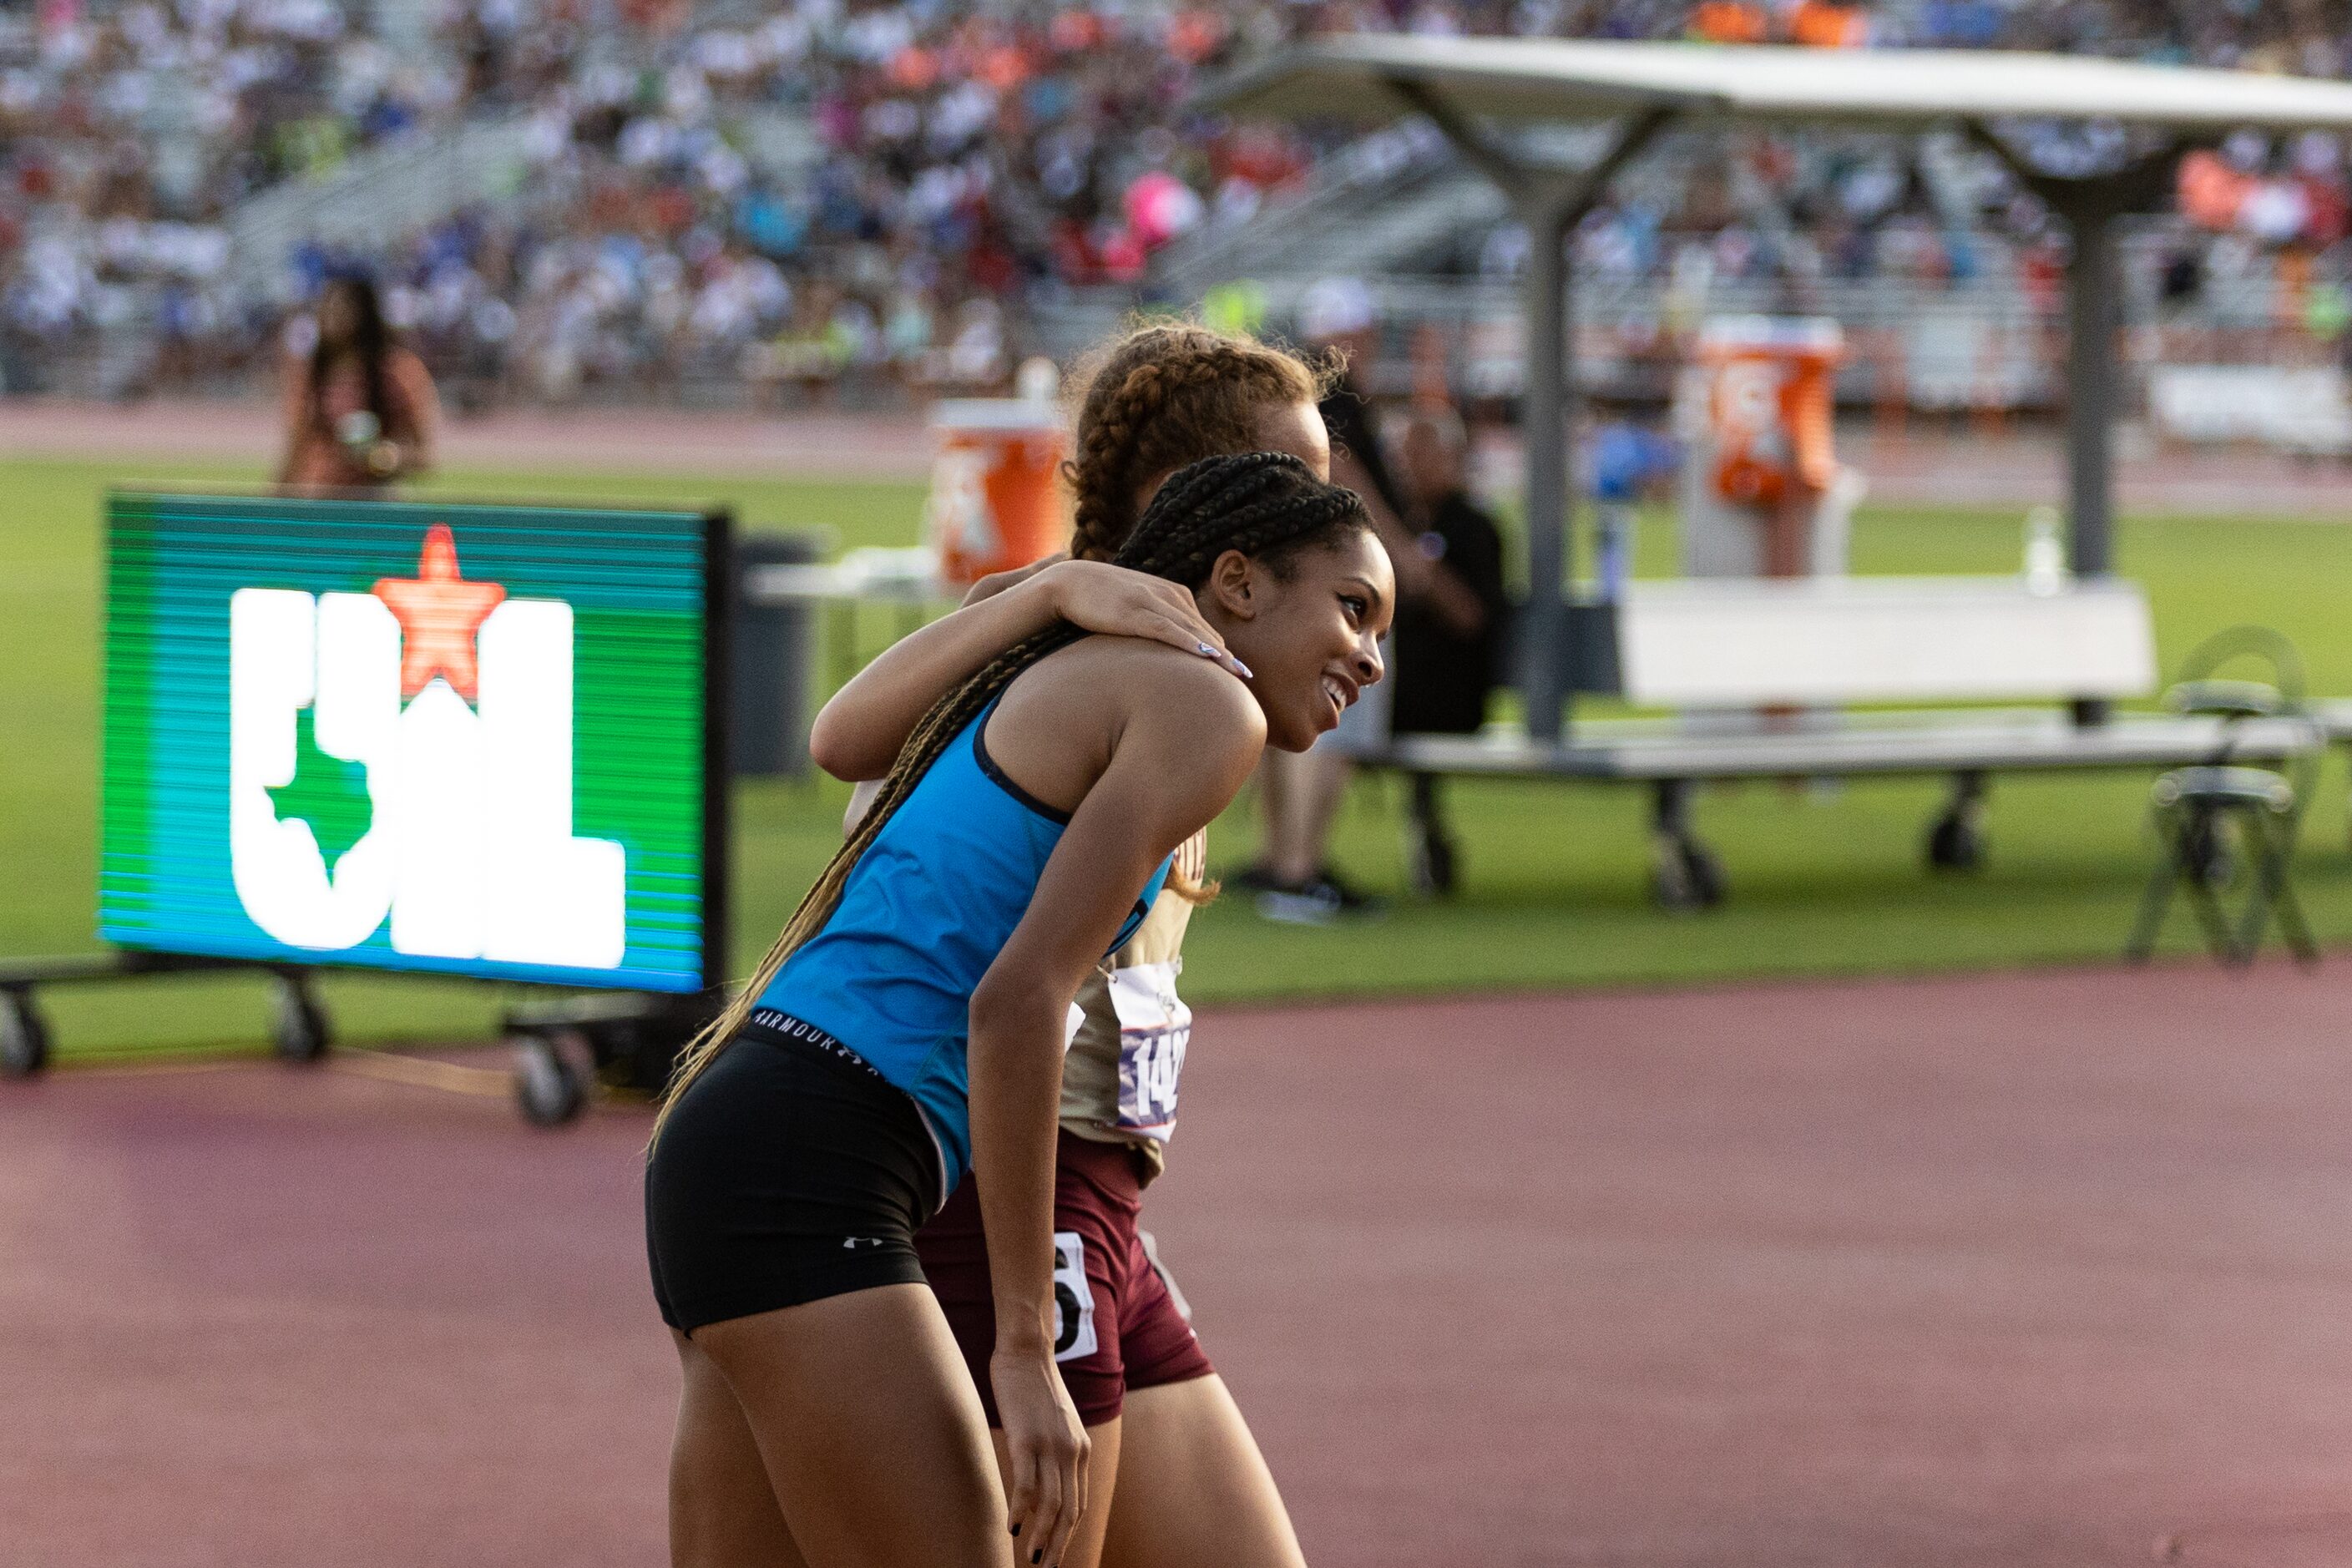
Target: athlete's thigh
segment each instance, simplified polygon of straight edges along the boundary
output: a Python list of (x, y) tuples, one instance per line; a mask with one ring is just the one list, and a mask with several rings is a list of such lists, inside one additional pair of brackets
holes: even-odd
[[(1087, 1463), (1084, 1510), (1061, 1562), (1062, 1568), (1097, 1568), (1102, 1558), (1106, 1528), (1118, 1472), (1122, 1424), (1119, 1416), (1087, 1428), (1091, 1444)], [(1008, 1464), (1003, 1430), (991, 1430), (1000, 1473)], [(1032, 1554), (1014, 1542), (1015, 1563), (1026, 1563)]]
[(807, 1568), (782, 1518), (753, 1432), (730, 1386), (708, 1354), (673, 1329), (672, 1337), (681, 1360), (682, 1387), (669, 1474), (669, 1536), (673, 1568)]
[(922, 1284), (898, 1284), (869, 1289), (704, 1327), (694, 1337), (725, 1375), (750, 1421), (784, 1519), (811, 1568), (1002, 1568), (1012, 1561), (1005, 1508), (979, 1401), (937, 1303)]
[(1215, 1563), (1223, 1568), (1303, 1568), (1304, 1558), (1273, 1478), (1235, 1403), (1220, 1377), (1213, 1374), (1129, 1391), (1126, 1396), (1118, 1489), (1108, 1516), (1103, 1568), (1187, 1568), (1191, 1564)]

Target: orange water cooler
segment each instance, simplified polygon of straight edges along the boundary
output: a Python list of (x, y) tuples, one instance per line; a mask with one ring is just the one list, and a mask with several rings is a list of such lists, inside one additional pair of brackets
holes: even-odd
[(1862, 489), (1861, 476), (1839, 465), (1834, 452), (1834, 377), (1845, 353), (1842, 331), (1834, 320), (1741, 317), (1707, 321), (1676, 390), (1675, 424), (1688, 454), (1682, 487), (1684, 569), (1688, 576), (1797, 578), (1845, 573), (1851, 510)]
[(1072, 523), (1058, 469), (1067, 452), (1066, 431), (1056, 405), (1049, 398), (948, 400), (935, 405), (930, 424), (939, 442), (926, 515), (926, 538), (938, 553), (941, 579), (960, 589), (992, 573), (1024, 565), (1067, 547)]

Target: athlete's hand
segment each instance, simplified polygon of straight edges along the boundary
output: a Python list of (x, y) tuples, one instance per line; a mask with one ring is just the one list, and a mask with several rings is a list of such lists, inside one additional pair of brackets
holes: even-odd
[(1070, 559), (1066, 552), (1058, 552), (1022, 566), (988, 574), (981, 578), (971, 586), (961, 602), (961, 607), (969, 607), (1025, 583), (1055, 564)]
[(1009, 1521), (1015, 1543), (1014, 1563), (1057, 1567), (1084, 1508), (1090, 1442), (1048, 1349), (1033, 1350), (999, 1346), (992, 1357), (990, 1371), (1006, 1449)]
[(1057, 615), (1090, 632), (1163, 641), (1186, 653), (1214, 660), (1244, 680), (1252, 673), (1226, 649), (1222, 637), (1202, 616), (1192, 593), (1174, 583), (1147, 574), (1099, 562), (1061, 561), (1039, 574), (1038, 584), (1048, 590)]

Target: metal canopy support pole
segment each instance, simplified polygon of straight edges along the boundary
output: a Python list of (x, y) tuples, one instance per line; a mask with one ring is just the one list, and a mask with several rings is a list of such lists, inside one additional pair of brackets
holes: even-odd
[(1521, 629), (1521, 690), (1529, 738), (1548, 745), (1561, 739), (1566, 684), (1559, 653), (1568, 630), (1564, 588), (1572, 558), (1572, 466), (1569, 419), (1575, 397), (1570, 279), (1566, 246), (1574, 219), (1570, 205), (1549, 192), (1519, 202), (1530, 245), (1526, 301), (1522, 429), (1529, 592)]
[(2116, 408), (2117, 270), (2113, 213), (2084, 203), (2071, 216), (2072, 246), (2067, 276), (2069, 324), (2067, 443), (2070, 522), (2069, 563), (2079, 577), (2105, 575), (2112, 558), (2112, 428)]
[(1587, 169), (1523, 160), (1425, 81), (1399, 75), (1385, 83), (1403, 101), (1430, 119), (1466, 159), (1509, 195), (1528, 234), (1530, 251), (1526, 296), (1522, 426), (1525, 447), (1525, 511), (1530, 592), (1520, 633), (1521, 688), (1529, 738), (1549, 745), (1561, 740), (1569, 684), (1562, 653), (1568, 636), (1567, 577), (1573, 562), (1573, 417), (1579, 405), (1573, 341), (1572, 270), (1567, 253), (1568, 236), (1602, 196), (1617, 174), (1678, 116), (1675, 108), (1648, 107), (1623, 122), (1602, 158)]
[(2069, 563), (2079, 577), (2102, 576), (2109, 572), (2112, 555), (2112, 429), (2117, 404), (2116, 338), (2119, 320), (2115, 215), (2102, 205), (2085, 203), (2071, 215), (2072, 247), (2068, 268), (2069, 351), (2068, 357), (2067, 444), (2070, 514)]
[[(2070, 566), (2079, 578), (2109, 575), (2113, 560), (2113, 426), (2120, 405), (2121, 279), (2116, 238), (2116, 221), (2127, 212), (2152, 210), (2168, 196), (2188, 142), (2177, 139), (2106, 174), (2063, 178), (2035, 170), (2009, 143), (1980, 121), (1969, 123), (1971, 138), (2002, 160), (2024, 184), (2064, 219), (2069, 226), (2066, 453)], [(2070, 704), (2076, 724), (2087, 726), (2105, 722), (2111, 706), (2105, 700), (2084, 698)]]

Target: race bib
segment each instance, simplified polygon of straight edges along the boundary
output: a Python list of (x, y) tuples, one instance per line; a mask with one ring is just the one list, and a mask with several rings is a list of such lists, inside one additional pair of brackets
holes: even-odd
[(1176, 1120), (1179, 1082), (1193, 1016), (1174, 988), (1178, 963), (1170, 962), (1133, 966), (1112, 972), (1108, 990), (1121, 1028), (1118, 1070), (1118, 1126), (1163, 1142), (1171, 1132)]
[(1085, 1269), (1084, 1246), (1081, 1235), (1072, 1230), (1054, 1234), (1055, 1257), (1054, 1292), (1056, 1309), (1055, 1361), (1062, 1362), (1082, 1358), (1094, 1352), (1097, 1347), (1091, 1287)]

